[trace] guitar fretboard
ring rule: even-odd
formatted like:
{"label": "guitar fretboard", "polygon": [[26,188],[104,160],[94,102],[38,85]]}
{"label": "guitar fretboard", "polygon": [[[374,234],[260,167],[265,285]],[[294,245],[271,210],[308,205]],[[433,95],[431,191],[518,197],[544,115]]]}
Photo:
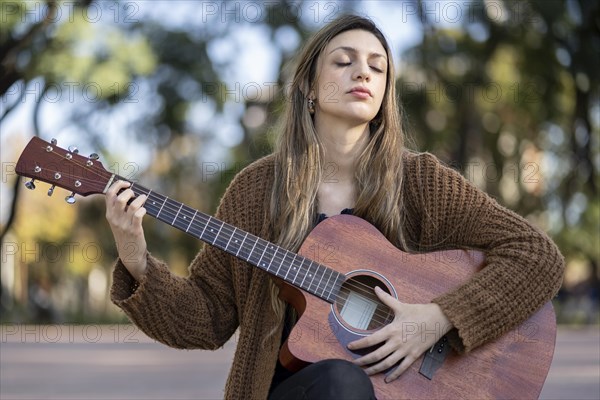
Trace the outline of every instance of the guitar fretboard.
{"label": "guitar fretboard", "polygon": [[181,203],[132,182],[131,188],[137,196],[143,194],[148,196],[144,206],[147,210],[147,214],[251,264],[293,285],[330,303],[334,303],[342,283],[345,279],[344,275],[334,270],[235,227]]}

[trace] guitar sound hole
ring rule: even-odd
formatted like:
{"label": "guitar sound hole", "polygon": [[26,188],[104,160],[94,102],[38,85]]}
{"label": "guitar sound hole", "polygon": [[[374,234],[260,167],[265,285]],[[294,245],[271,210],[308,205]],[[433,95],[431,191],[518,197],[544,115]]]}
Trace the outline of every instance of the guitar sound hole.
{"label": "guitar sound hole", "polygon": [[367,331],[376,330],[390,323],[394,317],[393,311],[389,307],[382,303],[373,290],[377,285],[389,294],[390,292],[386,284],[374,277],[369,275],[357,275],[349,278],[343,283],[338,297],[336,300],[336,310],[343,324],[349,328]]}

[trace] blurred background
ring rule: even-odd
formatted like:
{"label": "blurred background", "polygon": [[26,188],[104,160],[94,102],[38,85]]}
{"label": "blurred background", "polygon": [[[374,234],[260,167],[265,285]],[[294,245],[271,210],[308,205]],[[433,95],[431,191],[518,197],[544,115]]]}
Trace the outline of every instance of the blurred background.
{"label": "blurred background", "polygon": [[[1,1],[0,113],[2,170],[0,231],[2,246],[0,321],[6,324],[105,323],[127,322],[109,300],[110,272],[116,255],[101,196],[78,199],[74,206],[63,201],[68,193],[58,188],[50,198],[42,182],[35,191],[28,191],[14,172],[17,159],[30,137],[56,138],[60,147],[76,145],[84,156],[96,151],[106,168],[210,214],[231,178],[246,165],[271,151],[274,138],[271,129],[285,102],[284,88],[289,77],[289,62],[312,32],[343,13],[352,11],[373,17],[393,46],[398,79],[396,84],[405,112],[405,123],[412,148],[434,153],[502,203],[550,234],[568,261],[564,284],[554,303],[559,324],[598,325],[600,203],[598,198],[600,159],[600,14],[598,1],[574,0],[504,1],[323,1],[221,2],[199,1]],[[201,244],[171,227],[145,218],[146,235],[150,251],[169,262],[174,271],[185,276],[187,265]]]}
{"label": "blurred background", "polygon": [[[600,395],[599,303],[600,221],[600,4],[596,0],[338,1],[186,1],[0,0],[0,127],[2,178],[0,185],[0,229],[1,251],[0,284],[0,397],[19,399],[220,398],[235,346],[235,336],[220,352],[180,352],[158,345],[139,332],[109,300],[112,267],[116,254],[101,196],[79,197],[73,206],[63,201],[68,192],[58,189],[48,198],[48,185],[38,182],[36,191],[28,191],[15,173],[16,160],[31,137],[56,138],[60,147],[77,146],[82,155],[98,153],[105,168],[210,214],[233,176],[248,164],[271,151],[275,138],[271,128],[282,111],[292,58],[312,32],[347,11],[371,16],[391,41],[410,148],[434,153],[504,205],[522,215],[551,236],[567,259],[565,281],[554,303],[559,326],[554,360],[541,399],[597,399]],[[179,231],[148,217],[144,223],[149,248],[182,276],[201,244]]]}

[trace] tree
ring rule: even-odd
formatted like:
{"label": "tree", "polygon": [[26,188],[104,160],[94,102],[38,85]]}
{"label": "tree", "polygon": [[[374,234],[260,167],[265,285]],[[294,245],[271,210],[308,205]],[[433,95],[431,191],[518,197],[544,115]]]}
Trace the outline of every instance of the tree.
{"label": "tree", "polygon": [[424,33],[423,42],[409,51],[405,71],[398,84],[411,126],[416,132],[421,147],[439,154],[501,202],[525,216],[552,235],[568,260],[583,259],[590,270],[589,287],[597,287],[599,277],[598,228],[600,213],[598,198],[599,147],[600,51],[600,6],[594,1],[541,1],[470,2],[459,23],[435,23],[434,18],[454,16],[445,12],[430,13],[431,5],[420,1],[415,3]]}

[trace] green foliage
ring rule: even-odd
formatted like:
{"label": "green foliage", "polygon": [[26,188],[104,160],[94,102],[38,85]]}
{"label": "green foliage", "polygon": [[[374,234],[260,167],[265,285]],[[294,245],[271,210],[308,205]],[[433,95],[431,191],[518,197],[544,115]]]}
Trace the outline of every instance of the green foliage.
{"label": "green foliage", "polygon": [[[406,113],[407,131],[420,149],[434,152],[500,201],[550,233],[568,260],[582,260],[593,272],[590,279],[598,283],[598,230],[600,211],[598,200],[600,145],[599,118],[592,118],[600,107],[600,39],[598,33],[599,5],[590,1],[502,1],[504,19],[482,12],[485,2],[465,2],[464,20],[451,24],[440,24],[425,12],[416,20],[424,40],[404,54],[397,86]],[[297,13],[296,4],[286,1],[265,4],[263,18],[253,21],[198,15],[198,20],[175,27],[141,14],[134,23],[117,23],[110,19],[92,23],[80,11],[60,20],[28,19],[23,15],[32,2],[0,0],[0,7],[10,6],[0,25],[0,46],[3,50],[0,94],[19,82],[25,86],[34,79],[43,80],[44,90],[76,81],[76,91],[91,90],[96,99],[69,108],[71,125],[100,154],[109,141],[105,133],[117,118],[127,116],[127,124],[119,150],[103,157],[107,166],[113,166],[161,192],[209,213],[214,211],[220,197],[233,176],[251,161],[270,152],[274,137],[269,133],[286,100],[281,90],[269,97],[247,101],[227,79],[239,50],[217,51],[231,45],[237,28],[248,27],[265,30],[279,56],[277,83],[281,89],[289,77],[284,68],[297,49],[318,25]],[[104,219],[104,205],[101,199],[80,203],[77,211],[33,198],[36,220],[50,221],[37,231],[34,221],[19,214],[13,231],[22,241],[49,241],[63,246],[72,241],[95,241],[103,253],[102,267],[108,274],[115,252],[110,230]],[[153,253],[167,260],[181,275],[200,245],[184,234],[148,219],[145,225],[148,244]],[[57,271],[43,278],[58,288],[70,279],[85,287],[85,278],[98,264],[80,256],[68,266],[44,266]],[[239,134],[238,144],[224,144],[229,129]],[[281,32],[298,38],[297,46],[280,41]],[[49,12],[65,3],[35,2]],[[144,150],[153,162],[142,164],[135,150]],[[91,1],[77,1],[76,10],[84,10]],[[354,6],[352,2],[343,2],[338,11]],[[248,117],[258,118],[259,124],[248,124]],[[62,220],[54,220],[58,206]],[[94,310],[96,316],[108,311]]]}

